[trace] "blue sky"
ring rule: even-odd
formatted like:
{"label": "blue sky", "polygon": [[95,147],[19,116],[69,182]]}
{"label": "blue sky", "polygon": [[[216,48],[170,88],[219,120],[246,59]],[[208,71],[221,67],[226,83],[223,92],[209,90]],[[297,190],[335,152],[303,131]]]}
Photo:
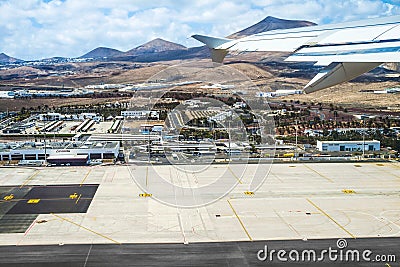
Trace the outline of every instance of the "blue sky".
{"label": "blue sky", "polygon": [[27,60],[45,58],[57,56],[70,57],[77,57],[99,46],[104,46],[126,51],[141,44],[158,37],[188,46],[195,46],[200,44],[188,37],[194,33],[207,34],[217,36],[225,36],[249,26],[261,20],[267,16],[273,16],[286,19],[296,19],[307,20],[322,24],[394,15],[400,15],[400,0],[250,0],[246,1],[238,0],[225,1],[221,0],[201,0],[196,1],[178,0],[67,0],[0,0],[0,51],[11,56]]}

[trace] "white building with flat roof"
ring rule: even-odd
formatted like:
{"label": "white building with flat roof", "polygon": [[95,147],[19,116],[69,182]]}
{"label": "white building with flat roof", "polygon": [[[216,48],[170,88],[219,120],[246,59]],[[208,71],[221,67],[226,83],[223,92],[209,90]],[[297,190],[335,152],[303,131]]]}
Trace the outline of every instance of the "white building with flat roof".
{"label": "white building with flat roof", "polygon": [[15,97],[15,93],[12,91],[0,91],[0,98],[13,98]]}
{"label": "white building with flat roof", "polygon": [[130,118],[143,119],[148,118],[159,119],[159,111],[141,110],[127,110],[125,111],[121,111],[121,116],[125,117],[126,118]]}
{"label": "white building with flat roof", "polygon": [[80,120],[91,119],[98,122],[103,121],[103,117],[99,114],[95,113],[81,113],[80,115],[79,113],[78,119]]}
{"label": "white building with flat roof", "polygon": [[358,151],[379,151],[380,149],[380,141],[374,140],[364,140],[366,141],[360,140],[362,141],[317,141],[317,149],[322,152],[344,152],[349,151],[347,152]]}
{"label": "white building with flat roof", "polygon": [[65,118],[65,116],[59,113],[55,113],[49,112],[45,114],[39,114],[39,120],[44,121],[52,121],[61,120]]}

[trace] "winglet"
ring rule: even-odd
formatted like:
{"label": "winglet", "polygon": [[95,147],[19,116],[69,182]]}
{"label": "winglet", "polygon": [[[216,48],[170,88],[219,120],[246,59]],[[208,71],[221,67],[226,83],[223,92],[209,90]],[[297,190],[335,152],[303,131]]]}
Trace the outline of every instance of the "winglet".
{"label": "winglet", "polygon": [[207,47],[211,48],[215,48],[214,49],[223,44],[229,42],[233,40],[225,38],[220,38],[208,36],[202,35],[192,35],[191,37],[207,45]]}
{"label": "winglet", "polygon": [[193,38],[205,44],[210,49],[212,61],[215,62],[222,63],[223,60],[227,53],[227,49],[217,49],[217,47],[225,43],[232,41],[231,39],[213,37],[201,35],[192,35],[192,39]]}

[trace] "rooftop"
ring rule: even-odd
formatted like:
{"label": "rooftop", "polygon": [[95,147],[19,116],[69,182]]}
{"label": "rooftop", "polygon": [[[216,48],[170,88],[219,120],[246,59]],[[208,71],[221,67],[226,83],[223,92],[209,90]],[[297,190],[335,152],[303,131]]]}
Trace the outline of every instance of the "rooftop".
{"label": "rooftop", "polygon": [[[101,149],[114,148],[118,145],[118,141],[87,141],[83,142],[77,141],[69,141],[65,142],[46,142],[46,150],[47,149],[67,149],[69,150],[74,149]],[[7,152],[13,150],[24,150],[41,149],[45,148],[44,142],[11,142],[9,143],[0,143],[0,152]]]}
{"label": "rooftop", "polygon": [[330,144],[339,144],[337,143],[346,144],[356,144],[365,142],[366,143],[380,143],[380,141],[376,140],[361,140],[345,141],[319,141],[318,139],[318,142]]}

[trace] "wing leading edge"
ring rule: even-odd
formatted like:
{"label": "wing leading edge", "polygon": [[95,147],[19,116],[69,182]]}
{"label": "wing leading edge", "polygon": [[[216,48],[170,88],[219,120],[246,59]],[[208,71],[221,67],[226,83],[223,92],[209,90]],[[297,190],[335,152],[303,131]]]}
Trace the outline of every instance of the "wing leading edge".
{"label": "wing leading edge", "polygon": [[277,51],[293,53],[284,61],[307,62],[313,62],[317,65],[326,67],[307,84],[304,91],[308,93],[330,87],[353,79],[385,62],[400,62],[400,16],[391,17],[347,23],[279,30],[269,31],[249,36],[235,40],[223,38],[218,38],[201,35],[193,35],[192,37],[207,45],[210,49],[213,62],[222,62],[228,51]]}

